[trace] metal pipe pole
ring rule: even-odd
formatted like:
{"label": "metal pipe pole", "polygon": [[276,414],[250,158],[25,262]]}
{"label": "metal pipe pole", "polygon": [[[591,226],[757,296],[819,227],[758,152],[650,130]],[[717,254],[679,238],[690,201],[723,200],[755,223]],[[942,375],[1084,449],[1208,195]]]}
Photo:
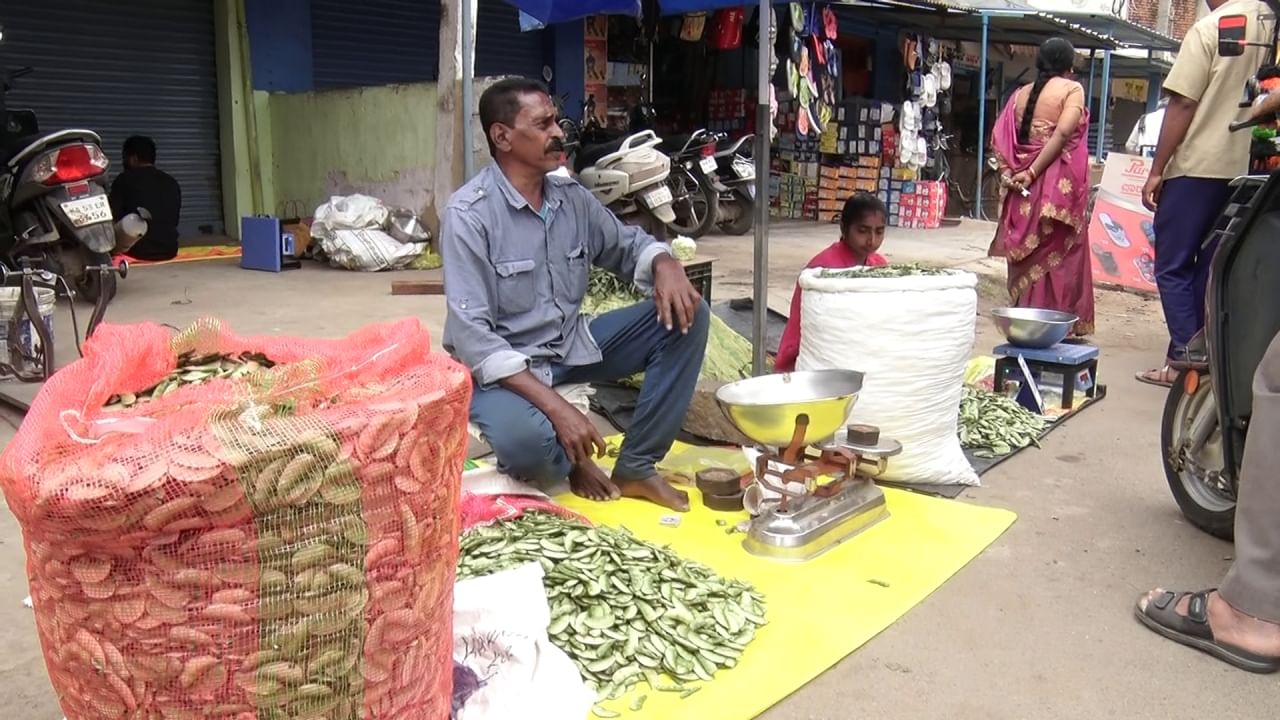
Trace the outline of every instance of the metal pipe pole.
{"label": "metal pipe pole", "polygon": [[1157,109],[1162,88],[1161,85],[1162,76],[1159,72],[1155,70],[1154,52],[1149,49],[1147,55],[1149,67],[1153,69],[1149,72],[1147,80],[1148,83],[1146,105],[1146,112],[1150,113]]}
{"label": "metal pipe pole", "polygon": [[1103,66],[1103,78],[1101,88],[1099,127],[1097,137],[1097,145],[1095,154],[1099,162],[1105,159],[1108,109],[1108,103],[1110,95],[1110,79],[1112,51],[1108,48],[1104,51]]}
{"label": "metal pipe pole", "polygon": [[462,71],[461,75],[462,91],[462,110],[464,183],[474,175],[474,142],[472,122],[474,99],[474,40],[473,29],[475,18],[473,7],[474,0],[461,0],[461,20],[458,27],[462,33],[461,53]]}
{"label": "metal pipe pole", "polygon": [[1096,49],[1091,49],[1090,54],[1090,63],[1089,80],[1087,88],[1086,104],[1086,108],[1092,109],[1095,72],[1096,53]]}
{"label": "metal pipe pole", "polygon": [[756,178],[755,223],[753,262],[753,321],[752,340],[753,350],[752,367],[754,376],[764,375],[767,369],[766,360],[768,301],[768,231],[769,215],[770,91],[769,63],[772,14],[769,0],[759,0],[758,69],[756,123],[754,154]]}
{"label": "metal pipe pole", "polygon": [[987,79],[988,43],[990,16],[986,13],[982,13],[979,79],[979,107],[977,173],[977,183],[974,190],[975,201],[973,215],[974,219],[981,219],[983,211],[982,192],[985,165],[986,137]]}

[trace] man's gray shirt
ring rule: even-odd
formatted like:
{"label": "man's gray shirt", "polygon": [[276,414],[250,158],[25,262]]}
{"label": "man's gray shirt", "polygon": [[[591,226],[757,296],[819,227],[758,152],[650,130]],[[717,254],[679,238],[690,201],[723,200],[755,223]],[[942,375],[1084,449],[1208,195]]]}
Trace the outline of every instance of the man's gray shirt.
{"label": "man's gray shirt", "polygon": [[480,386],[490,386],[529,368],[546,384],[551,384],[551,365],[585,366],[602,361],[601,351],[589,331],[589,318],[580,312],[592,265],[633,280],[643,290],[652,290],[654,260],[661,254],[671,254],[670,247],[635,227],[623,224],[576,180],[555,175],[545,177],[542,214],[534,210],[514,188],[496,164],[489,165],[451,196],[442,218],[441,247],[448,310],[444,336],[444,348],[470,369]]}

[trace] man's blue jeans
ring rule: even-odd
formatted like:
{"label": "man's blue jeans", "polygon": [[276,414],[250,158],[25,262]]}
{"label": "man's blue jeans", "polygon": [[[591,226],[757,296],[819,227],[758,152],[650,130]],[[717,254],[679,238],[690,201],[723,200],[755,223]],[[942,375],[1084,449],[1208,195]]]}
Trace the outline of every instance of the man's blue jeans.
{"label": "man's blue jeans", "polygon": [[[617,381],[644,370],[645,375],[631,427],[627,431],[613,475],[621,480],[641,480],[654,475],[656,463],[668,453],[682,424],[697,383],[705,350],[711,310],[703,301],[686,335],[677,329],[669,331],[658,320],[654,302],[649,300],[594,318],[590,329],[602,352],[603,362],[584,367],[553,366],[553,385]],[[547,416],[522,397],[498,386],[487,389],[475,388],[469,415],[495,453],[500,472],[537,484],[566,479],[572,467]]]}
{"label": "man's blue jeans", "polygon": [[1231,196],[1232,189],[1228,180],[1180,177],[1165,182],[1161,191],[1154,220],[1155,238],[1154,261],[1157,284],[1171,341],[1167,356],[1173,360],[1204,326],[1206,289],[1216,241],[1206,247],[1204,245]]}

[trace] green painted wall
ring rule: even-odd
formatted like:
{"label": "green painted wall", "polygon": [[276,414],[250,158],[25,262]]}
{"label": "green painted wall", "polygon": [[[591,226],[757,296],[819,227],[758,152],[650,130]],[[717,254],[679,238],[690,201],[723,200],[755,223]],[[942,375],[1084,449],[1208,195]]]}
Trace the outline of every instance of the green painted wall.
{"label": "green painted wall", "polygon": [[[437,89],[434,83],[415,84],[289,94],[269,95],[269,123],[258,122],[260,133],[269,129],[270,182],[273,207],[277,214],[312,214],[317,206],[333,195],[361,193],[377,197],[389,205],[409,208],[434,224],[434,164],[436,160]],[[266,146],[266,139],[260,139],[259,148]]]}

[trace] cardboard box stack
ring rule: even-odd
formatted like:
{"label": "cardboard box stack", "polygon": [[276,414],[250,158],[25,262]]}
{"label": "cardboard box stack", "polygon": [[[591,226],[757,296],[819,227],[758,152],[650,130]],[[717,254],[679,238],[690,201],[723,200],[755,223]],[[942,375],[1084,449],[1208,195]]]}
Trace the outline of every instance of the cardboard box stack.
{"label": "cardboard box stack", "polygon": [[891,179],[888,204],[890,226],[917,229],[935,229],[939,227],[947,205],[948,188],[943,181],[903,180]]}
{"label": "cardboard box stack", "polygon": [[848,156],[880,155],[882,150],[883,122],[892,115],[885,111],[883,104],[877,101],[855,100],[847,103],[836,108],[834,122],[828,124],[824,137],[827,149],[822,152]]}
{"label": "cardboard box stack", "polygon": [[[866,155],[848,159],[852,164],[837,165],[831,164],[822,166],[818,195],[818,219],[824,221],[837,222],[843,209],[844,202],[851,196],[858,192],[878,193],[880,186],[880,173],[886,169],[881,169],[881,158],[876,155]],[[887,180],[886,191],[880,198],[887,202]]]}

